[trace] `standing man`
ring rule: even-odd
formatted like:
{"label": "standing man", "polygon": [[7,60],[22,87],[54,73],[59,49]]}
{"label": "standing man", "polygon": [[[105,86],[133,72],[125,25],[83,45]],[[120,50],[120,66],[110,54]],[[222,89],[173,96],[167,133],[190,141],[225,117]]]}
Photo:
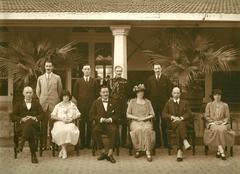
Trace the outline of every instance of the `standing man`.
{"label": "standing man", "polygon": [[[91,120],[95,122],[93,129],[93,137],[96,142],[97,142],[98,148],[101,152],[101,154],[98,158],[98,160],[105,160],[105,159],[111,162],[112,163],[116,163],[116,161],[113,157],[113,150],[115,146],[116,142],[118,127],[118,118],[119,120],[118,113],[118,105],[115,104],[109,97],[109,88],[106,86],[102,86],[100,92],[100,97],[96,100],[94,102],[91,108],[90,114],[91,116]],[[109,146],[108,153],[106,153],[102,138],[101,135],[104,133],[108,134],[109,140]]]}
{"label": "standing man", "polygon": [[127,105],[127,101],[129,97],[129,88],[128,83],[126,79],[122,77],[123,68],[120,66],[116,66],[115,69],[115,76],[112,80],[111,87],[111,91],[110,95],[112,99],[116,102],[118,107],[119,107],[120,121],[122,126],[121,135],[121,145],[122,147],[126,147],[127,131],[127,122],[126,113]]}
{"label": "standing man", "polygon": [[154,110],[156,119],[154,123],[154,127],[156,134],[156,147],[160,147],[161,143],[160,125],[161,127],[162,134],[163,140],[163,144],[166,149],[168,147],[167,130],[167,124],[166,124],[164,119],[162,119],[161,114],[162,116],[162,111],[166,102],[169,100],[171,93],[172,85],[170,81],[166,76],[162,74],[162,68],[160,64],[154,64],[153,67],[155,74],[148,79],[146,84],[147,88],[147,95],[152,103]]}
{"label": "standing man", "polygon": [[42,108],[38,101],[33,101],[32,98],[33,94],[33,90],[30,86],[26,86],[23,90],[24,100],[17,103],[13,106],[12,120],[17,122],[17,129],[16,127],[17,133],[18,133],[22,136],[21,140],[17,149],[17,152],[21,152],[23,149],[26,140],[27,142],[28,140],[30,149],[31,155],[31,162],[34,163],[38,163],[37,157],[35,151],[36,153],[36,149],[35,138],[37,129],[39,129],[39,122],[42,118],[43,112]]}
{"label": "standing man", "polygon": [[172,128],[176,133],[176,142],[178,147],[177,148],[177,160],[178,162],[183,160],[183,145],[185,149],[186,150],[187,150],[191,148],[191,146],[188,141],[187,138],[187,128],[190,123],[189,121],[191,117],[191,111],[189,105],[184,101],[180,99],[181,92],[179,87],[174,87],[172,91],[172,97],[166,104],[163,111],[163,118],[167,120]]}
{"label": "standing man", "polygon": [[[52,61],[48,60],[45,63],[45,74],[42,75],[38,77],[36,89],[36,94],[43,109],[44,113],[43,121],[42,121],[43,141],[43,150],[45,150],[48,148],[47,145],[48,130],[50,131],[53,125],[52,121],[50,119],[50,115],[54,108],[56,104],[60,102],[60,98],[62,91],[62,83],[61,79],[59,75],[53,73],[53,65]],[[51,142],[51,134],[49,134],[50,136],[50,144]],[[48,127],[48,123],[49,125],[49,130]]]}
{"label": "standing man", "polygon": [[80,137],[81,147],[79,148],[85,148],[83,147],[91,148],[91,123],[89,117],[89,112],[92,104],[97,97],[98,96],[99,86],[95,78],[90,77],[91,71],[91,66],[87,64],[83,66],[82,71],[84,75],[83,77],[77,80],[74,86],[73,91],[73,95],[77,101],[77,104],[78,108],[82,115],[81,114],[80,131]]}

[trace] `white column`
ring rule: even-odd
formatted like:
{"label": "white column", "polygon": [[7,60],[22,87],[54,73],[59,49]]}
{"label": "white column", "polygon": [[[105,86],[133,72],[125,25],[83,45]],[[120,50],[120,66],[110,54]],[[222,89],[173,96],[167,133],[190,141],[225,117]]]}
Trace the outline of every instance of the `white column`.
{"label": "white column", "polygon": [[118,65],[123,67],[123,78],[127,78],[127,36],[130,29],[130,26],[126,25],[119,25],[115,26],[111,26],[110,28],[112,31],[114,38],[114,52],[113,67],[117,66]]}

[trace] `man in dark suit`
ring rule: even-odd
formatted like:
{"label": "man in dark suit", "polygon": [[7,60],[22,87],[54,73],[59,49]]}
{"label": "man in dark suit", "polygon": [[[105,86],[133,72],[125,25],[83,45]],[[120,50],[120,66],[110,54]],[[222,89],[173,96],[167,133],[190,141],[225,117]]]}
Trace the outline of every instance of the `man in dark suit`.
{"label": "man in dark suit", "polygon": [[22,137],[18,147],[17,151],[20,152],[22,151],[25,141],[28,141],[31,153],[31,159],[32,163],[38,163],[38,162],[35,151],[36,151],[35,138],[36,131],[39,127],[39,126],[38,122],[42,119],[43,113],[42,107],[38,101],[34,101],[32,100],[33,90],[31,87],[28,86],[23,89],[24,100],[17,103],[13,106],[12,120],[17,122],[17,133],[21,135]]}
{"label": "man in dark suit", "polygon": [[192,148],[187,140],[187,127],[189,123],[189,119],[191,118],[191,112],[190,108],[186,102],[180,99],[181,91],[180,93],[180,88],[176,87],[174,87],[172,91],[172,97],[166,104],[163,111],[163,118],[170,122],[169,124],[176,133],[177,137],[176,135],[177,149],[178,149],[177,154],[177,161],[182,161],[183,159],[182,155],[183,145],[186,150]]}
{"label": "man in dark suit", "polygon": [[[91,68],[90,65],[84,65],[82,69],[84,76],[76,81],[76,82],[73,89],[73,95],[77,101],[77,104],[78,108],[82,115],[81,114],[80,131],[80,137],[81,147],[79,148],[85,148],[83,147],[91,148],[90,144],[91,138],[91,123],[89,119],[89,112],[92,104],[97,97],[98,96],[99,86],[97,82],[94,78],[90,77],[91,72]],[[87,133],[86,131],[87,128]]]}
{"label": "man in dark suit", "polygon": [[[93,104],[90,111],[91,119],[95,123],[93,129],[93,137],[94,139],[97,143],[98,147],[102,152],[98,160],[102,160],[106,159],[112,163],[116,162],[112,155],[116,140],[117,136],[118,126],[117,127],[119,116],[118,117],[117,107],[118,107],[109,97],[109,88],[105,86],[102,86],[100,90],[100,95],[101,97],[96,100]],[[108,134],[109,140],[109,149],[108,154],[106,154],[104,146],[101,135],[104,133]]]}
{"label": "man in dark suit", "polygon": [[129,87],[127,79],[123,78],[122,75],[123,68],[120,66],[116,66],[115,69],[115,77],[109,82],[111,82],[110,85],[111,90],[110,95],[112,99],[116,102],[119,108],[120,120],[122,126],[121,133],[121,145],[122,147],[126,147],[127,131],[127,120],[126,116],[127,108],[127,102],[129,98]]}
{"label": "man in dark suit", "polygon": [[172,84],[169,79],[164,75],[162,73],[162,68],[160,64],[154,64],[153,67],[155,74],[148,79],[146,84],[147,96],[150,100],[153,106],[153,107],[155,114],[155,118],[154,127],[156,134],[156,147],[158,147],[161,145],[161,141],[160,126],[161,125],[162,134],[163,142],[164,147],[167,148],[168,147],[168,143],[166,129],[166,125],[165,121],[161,117],[162,111],[165,104],[168,100],[169,99],[171,94]]}

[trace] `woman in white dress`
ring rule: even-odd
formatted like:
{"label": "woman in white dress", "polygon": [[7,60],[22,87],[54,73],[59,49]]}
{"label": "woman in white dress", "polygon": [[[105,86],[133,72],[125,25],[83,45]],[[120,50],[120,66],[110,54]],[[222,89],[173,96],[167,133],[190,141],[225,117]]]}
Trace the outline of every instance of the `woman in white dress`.
{"label": "woman in white dress", "polygon": [[78,141],[79,137],[79,130],[77,126],[73,123],[74,120],[80,117],[80,113],[76,106],[71,100],[72,97],[69,91],[63,91],[62,98],[62,102],[58,103],[51,114],[51,119],[55,120],[53,127],[51,131],[52,137],[52,141],[58,145],[61,146],[61,150],[59,153],[59,157],[65,159],[67,158],[67,152],[66,148],[67,144],[69,144],[76,145]]}

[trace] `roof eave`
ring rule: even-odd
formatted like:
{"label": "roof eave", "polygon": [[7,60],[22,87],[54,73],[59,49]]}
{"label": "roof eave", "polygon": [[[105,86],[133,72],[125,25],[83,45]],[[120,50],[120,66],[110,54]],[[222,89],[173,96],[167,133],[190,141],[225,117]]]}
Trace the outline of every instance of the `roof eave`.
{"label": "roof eave", "polygon": [[110,21],[219,21],[232,22],[236,22],[240,21],[240,14],[233,14],[211,13],[111,13],[101,13],[93,12],[89,13],[71,12],[0,12],[0,21],[9,20],[86,20],[101,21],[105,20]]}

